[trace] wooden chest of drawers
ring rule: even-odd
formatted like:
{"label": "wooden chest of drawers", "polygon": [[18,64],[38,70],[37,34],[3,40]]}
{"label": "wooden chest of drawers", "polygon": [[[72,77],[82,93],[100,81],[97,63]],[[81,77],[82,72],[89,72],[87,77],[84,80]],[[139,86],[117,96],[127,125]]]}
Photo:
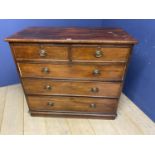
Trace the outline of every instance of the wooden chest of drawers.
{"label": "wooden chest of drawers", "polygon": [[12,51],[21,80],[31,115],[41,115],[45,116],[49,115],[54,116],[84,117],[101,118],[113,119],[116,117],[118,101],[121,93],[125,74],[127,69],[127,65],[130,57],[133,45],[138,42],[121,29],[97,28],[56,28],[32,27],[17,33],[5,39],[10,43]]}

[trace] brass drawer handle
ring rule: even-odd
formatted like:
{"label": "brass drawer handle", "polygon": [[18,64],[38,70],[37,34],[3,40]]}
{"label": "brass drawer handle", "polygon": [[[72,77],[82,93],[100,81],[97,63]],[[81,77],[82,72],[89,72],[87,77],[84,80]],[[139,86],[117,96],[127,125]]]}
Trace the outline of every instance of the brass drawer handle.
{"label": "brass drawer handle", "polygon": [[40,57],[45,57],[47,54],[45,50],[41,49],[39,52]]}
{"label": "brass drawer handle", "polygon": [[52,102],[48,102],[47,105],[50,106],[54,106],[54,103]]}
{"label": "brass drawer handle", "polygon": [[102,57],[103,56],[103,52],[98,50],[95,52],[95,57],[98,58]]}
{"label": "brass drawer handle", "polygon": [[43,69],[42,67],[42,72],[45,73],[49,73],[50,72],[48,68],[49,67],[44,67]]}
{"label": "brass drawer handle", "polygon": [[50,85],[46,85],[44,88],[44,89],[49,90],[53,89],[52,88]]}
{"label": "brass drawer handle", "polygon": [[91,103],[90,106],[90,108],[96,108],[96,104],[95,103]]}
{"label": "brass drawer handle", "polygon": [[97,69],[95,69],[94,71],[93,69],[93,74],[96,75],[102,74],[101,73],[101,71]]}
{"label": "brass drawer handle", "polygon": [[98,91],[99,93],[99,88],[95,87],[93,87],[92,89],[91,87],[91,92],[97,93]]}

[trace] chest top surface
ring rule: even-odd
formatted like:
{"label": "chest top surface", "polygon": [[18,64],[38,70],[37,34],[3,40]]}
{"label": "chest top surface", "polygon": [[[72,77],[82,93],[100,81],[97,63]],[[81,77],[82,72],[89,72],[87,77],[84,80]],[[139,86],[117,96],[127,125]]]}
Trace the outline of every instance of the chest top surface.
{"label": "chest top surface", "polygon": [[118,28],[90,28],[72,27],[30,27],[28,28],[16,33],[9,37],[5,39],[6,41],[11,42],[33,42],[55,43],[94,43],[113,44],[136,44],[137,42],[137,40],[135,39],[122,29]]}

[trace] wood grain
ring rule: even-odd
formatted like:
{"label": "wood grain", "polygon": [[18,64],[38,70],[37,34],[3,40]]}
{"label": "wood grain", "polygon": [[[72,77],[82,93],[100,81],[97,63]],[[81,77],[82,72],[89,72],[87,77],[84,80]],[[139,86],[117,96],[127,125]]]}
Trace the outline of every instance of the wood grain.
{"label": "wood grain", "polygon": [[[71,49],[72,53],[72,61],[75,62],[125,62],[129,59],[128,58],[130,52],[130,48],[120,48],[112,47],[114,48],[106,47],[99,47],[101,46],[94,47],[89,46],[85,47],[74,47]],[[96,53],[98,50],[101,54],[100,58],[99,56],[98,58]]]}
{"label": "wood grain", "polygon": [[95,133],[88,120],[84,119],[74,119],[68,118],[67,120],[69,128],[70,128],[71,132],[71,134],[76,135],[94,135]]}
{"label": "wood grain", "polygon": [[1,128],[3,117],[4,110],[6,98],[8,88],[6,87],[0,87],[0,130]]}
{"label": "wood grain", "polygon": [[[22,85],[27,99],[29,94],[38,96],[38,99],[29,100],[30,114],[34,116],[45,116],[78,117],[85,117],[114,119],[116,116],[117,103],[106,99],[119,98],[123,85],[124,77],[132,50],[133,45],[137,43],[137,41],[122,29],[116,28],[82,28],[42,27],[32,27],[21,31],[5,39],[9,42],[16,65],[19,72]],[[56,105],[49,108],[46,104],[44,99],[42,104],[39,98],[42,97],[49,96],[47,97],[54,96],[59,98],[55,98]],[[78,97],[72,100],[69,98],[63,101],[59,99],[66,96],[71,97]],[[84,97],[89,97],[86,103]],[[90,109],[90,104],[95,110]],[[99,99],[104,98],[102,103]],[[94,103],[90,103],[92,99]],[[80,98],[83,102],[79,100]]]}
{"label": "wood grain", "polygon": [[51,43],[49,42],[56,43],[93,43],[112,44],[136,44],[137,42],[137,40],[132,37],[126,32],[122,29],[116,28],[87,28],[89,27],[85,28],[72,27],[68,28],[60,27],[32,27],[21,31],[5,39],[6,41],[11,42],[38,42],[45,43],[43,42]]}
{"label": "wood grain", "polygon": [[[119,65],[76,65],[70,64],[66,65],[58,64],[34,64],[28,63],[30,64],[24,63],[18,63],[19,70],[22,77],[35,77],[59,79],[77,79],[90,80],[94,80],[117,81],[123,80],[123,77],[126,65],[117,64]],[[94,70],[99,70],[100,72],[100,74],[93,74]],[[43,72],[44,68],[48,68],[48,72]]]}
{"label": "wood grain", "polygon": [[[118,108],[119,108],[119,111],[120,115],[124,116],[125,115],[128,120],[133,124],[134,124],[134,127],[138,129],[139,135],[140,133],[143,134],[155,134],[155,128],[154,130],[155,124],[153,121],[150,121],[150,118],[145,115],[132,101],[128,99],[128,97],[123,94],[122,94],[119,102],[120,104]],[[126,130],[126,134],[130,133],[128,132],[130,131]],[[131,117],[131,115],[133,115],[134,113],[134,118]],[[134,131],[131,132],[134,133],[135,133],[135,129]],[[127,104],[128,106],[125,105]]]}
{"label": "wood grain", "polygon": [[[119,98],[122,85],[120,82],[94,82],[82,81],[84,82],[76,81],[67,81],[53,80],[49,80],[31,79],[23,79],[24,91],[25,89],[26,94],[31,94],[50,95],[54,95],[73,96],[79,96],[98,97],[104,97],[115,98]],[[33,86],[32,84],[33,82]]]}
{"label": "wood grain", "polygon": [[[132,134],[137,135],[139,134],[144,135],[155,135],[155,123],[148,118],[137,106],[124,95],[122,94],[120,98],[118,110],[118,116],[115,120],[89,119],[77,119],[63,118],[31,117],[28,112],[27,104],[25,100],[23,101],[19,98],[23,93],[22,89],[20,85],[11,86],[0,88],[0,95],[3,99],[4,107],[4,112],[0,115],[2,115],[2,131],[0,134],[11,134],[15,135],[20,134],[30,134],[35,135],[44,134],[42,135],[48,134],[52,135],[57,134],[69,134],[88,135],[92,134],[101,135],[116,135],[123,134],[128,135]],[[19,106],[24,102],[24,113],[21,113]],[[24,118],[24,122],[19,121],[15,121],[18,115],[18,119]],[[23,129],[23,132],[20,130]],[[8,114],[6,113],[11,112]],[[22,128],[21,126],[22,123]]]}
{"label": "wood grain", "polygon": [[5,106],[3,115],[3,119],[1,129],[1,134],[5,134],[9,135],[14,134],[23,134],[23,98],[24,96],[22,91],[21,88],[14,86],[10,86],[7,92],[6,98],[5,101]]}
{"label": "wood grain", "polygon": [[[103,99],[85,98],[79,97],[81,98],[71,97],[47,97],[39,96],[41,97],[35,96],[28,96],[29,106],[31,110],[42,111],[62,111],[81,112],[85,112],[104,113],[116,113],[117,103],[117,99]],[[95,105],[95,107],[91,107],[91,103]],[[52,102],[52,106],[48,104]]]}
{"label": "wood grain", "polygon": [[113,124],[113,120],[106,120],[102,121],[100,120],[90,119],[88,120],[90,124],[93,129],[95,134],[98,135],[119,135],[119,132],[118,132]]}
{"label": "wood grain", "polygon": [[[13,46],[12,47],[15,55],[15,59],[16,57],[17,61],[26,60],[31,60],[35,61],[36,59],[42,61],[68,61],[68,47],[55,45],[49,45],[29,44],[13,44]],[[41,56],[41,52],[45,52],[42,54]]]}
{"label": "wood grain", "polygon": [[70,130],[70,126],[69,128],[68,123],[66,119],[64,118],[55,118],[47,117],[45,120],[47,134],[50,135],[52,134],[57,135],[68,135],[72,134]]}
{"label": "wood grain", "polygon": [[31,114],[30,116],[29,111],[25,97],[24,98],[24,125],[23,123],[24,133],[26,135],[42,135],[47,134],[46,127],[45,118],[41,117],[31,117]]}

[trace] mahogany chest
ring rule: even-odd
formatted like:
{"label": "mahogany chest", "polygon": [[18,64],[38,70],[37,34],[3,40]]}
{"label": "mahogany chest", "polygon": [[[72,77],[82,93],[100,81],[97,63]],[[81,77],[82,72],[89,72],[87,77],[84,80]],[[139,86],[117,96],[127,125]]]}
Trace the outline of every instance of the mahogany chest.
{"label": "mahogany chest", "polygon": [[31,27],[17,33],[5,39],[9,42],[16,65],[18,70],[23,88],[31,115],[54,116],[84,117],[114,119],[117,114],[117,108],[120,95],[122,90],[124,78],[127,68],[128,63],[132,50],[133,45],[138,42],[122,29],[112,28],[77,28],[35,27]]}

